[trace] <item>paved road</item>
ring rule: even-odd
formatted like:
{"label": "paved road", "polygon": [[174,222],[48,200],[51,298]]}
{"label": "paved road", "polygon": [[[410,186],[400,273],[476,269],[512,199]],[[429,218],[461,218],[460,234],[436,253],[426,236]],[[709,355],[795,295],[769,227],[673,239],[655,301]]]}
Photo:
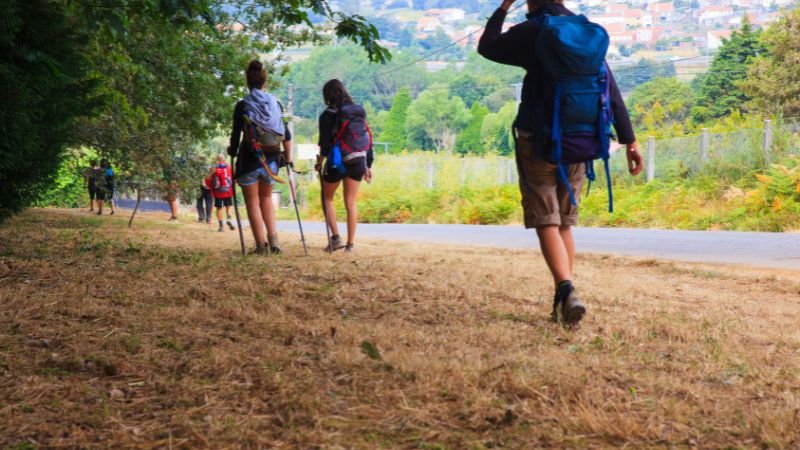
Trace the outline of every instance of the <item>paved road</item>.
{"label": "paved road", "polygon": [[[139,207],[139,211],[146,212],[155,212],[160,211],[169,213],[170,211],[169,205],[166,201],[146,200],[141,200]],[[117,199],[117,204],[119,208],[129,209],[133,209],[136,203],[135,199]]]}
{"label": "paved road", "polygon": [[[574,229],[579,251],[698,262],[743,264],[774,268],[800,270],[800,233],[771,233],[749,232],[653,230],[614,228],[579,228]],[[391,240],[494,247],[501,248],[539,248],[536,233],[518,226],[432,225],[400,224],[360,224],[358,234],[362,237]],[[326,233],[321,222],[304,222],[304,231],[308,233]],[[279,223],[279,229],[297,232],[297,222],[284,221]],[[346,229],[342,223],[339,229]]]}

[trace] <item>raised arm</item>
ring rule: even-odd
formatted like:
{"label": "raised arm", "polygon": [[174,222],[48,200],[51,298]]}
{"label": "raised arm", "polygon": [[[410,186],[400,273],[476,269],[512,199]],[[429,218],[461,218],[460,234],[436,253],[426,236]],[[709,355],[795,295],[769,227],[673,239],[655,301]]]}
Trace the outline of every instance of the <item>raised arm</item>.
{"label": "raised arm", "polygon": [[502,28],[509,9],[513,3],[513,0],[505,0],[489,19],[478,44],[478,53],[484,57],[497,63],[525,67],[530,53],[525,50],[530,48],[532,38],[518,25],[503,33]]}

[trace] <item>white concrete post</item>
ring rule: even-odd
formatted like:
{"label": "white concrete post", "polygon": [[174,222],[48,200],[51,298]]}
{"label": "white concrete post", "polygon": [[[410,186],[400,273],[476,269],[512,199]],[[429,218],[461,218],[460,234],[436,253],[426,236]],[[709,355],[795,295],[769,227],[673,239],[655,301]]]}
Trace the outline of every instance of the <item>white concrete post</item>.
{"label": "white concrete post", "polygon": [[655,136],[648,136],[647,147],[648,152],[647,163],[647,183],[653,180],[655,176]]}

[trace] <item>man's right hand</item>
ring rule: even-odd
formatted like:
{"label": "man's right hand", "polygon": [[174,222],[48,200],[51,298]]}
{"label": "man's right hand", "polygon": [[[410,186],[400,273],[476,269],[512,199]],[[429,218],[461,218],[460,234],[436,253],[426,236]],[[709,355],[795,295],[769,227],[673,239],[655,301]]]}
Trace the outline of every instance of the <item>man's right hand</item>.
{"label": "man's right hand", "polygon": [[629,173],[634,176],[638,175],[643,169],[643,159],[638,147],[638,142],[634,142],[626,145],[626,156],[628,164]]}

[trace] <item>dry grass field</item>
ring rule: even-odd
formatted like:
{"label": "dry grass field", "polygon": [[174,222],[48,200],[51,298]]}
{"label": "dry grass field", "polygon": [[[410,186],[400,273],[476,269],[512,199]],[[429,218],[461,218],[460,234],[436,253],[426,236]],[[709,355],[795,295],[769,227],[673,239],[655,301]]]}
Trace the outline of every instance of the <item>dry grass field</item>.
{"label": "dry grass field", "polygon": [[163,217],[143,215],[129,231],[123,218],[98,217],[75,211],[30,210],[0,227],[0,448],[270,448],[279,449],[692,448],[800,448],[800,273],[581,254],[576,283],[589,309],[581,330],[568,331],[548,321],[552,286],[539,254],[522,251],[360,242],[356,255],[323,253],[324,236],[311,236],[310,256],[304,259],[297,236],[283,235],[286,255],[275,257],[239,256],[236,234],[189,223],[168,226]]}

